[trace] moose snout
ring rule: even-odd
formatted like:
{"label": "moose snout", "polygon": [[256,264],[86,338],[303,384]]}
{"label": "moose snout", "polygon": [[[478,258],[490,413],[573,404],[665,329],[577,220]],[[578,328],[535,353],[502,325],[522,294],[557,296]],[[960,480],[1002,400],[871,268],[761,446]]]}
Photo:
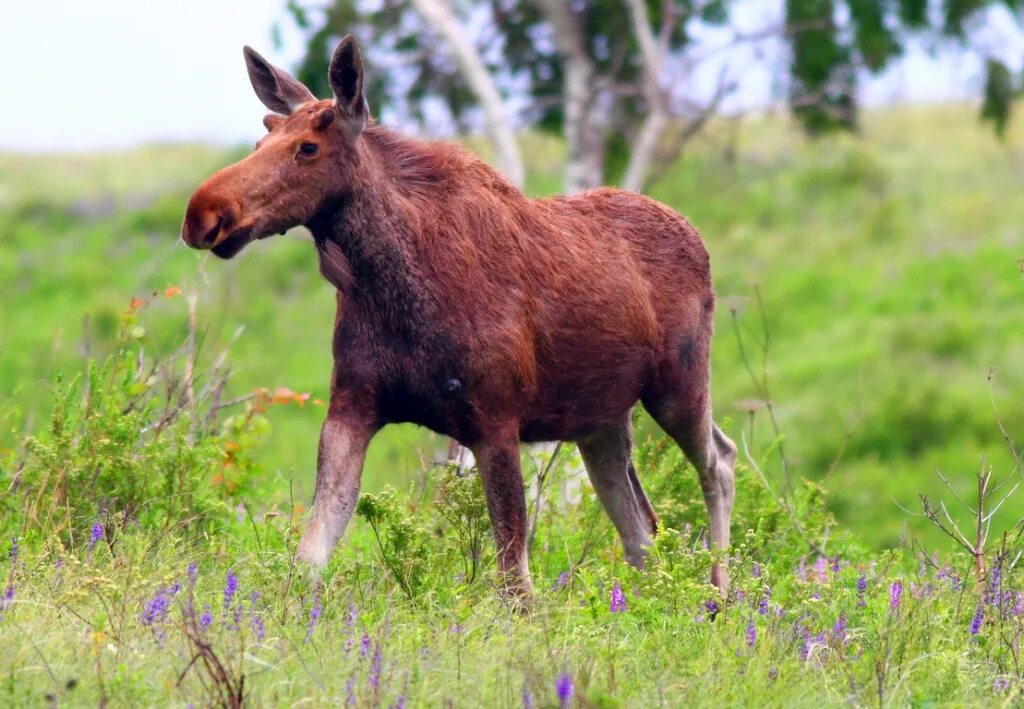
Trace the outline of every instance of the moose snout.
{"label": "moose snout", "polygon": [[237,220],[236,216],[230,206],[226,204],[195,204],[196,200],[194,197],[186,212],[181,233],[182,240],[191,247],[197,249],[210,249],[222,241],[227,235],[230,228]]}

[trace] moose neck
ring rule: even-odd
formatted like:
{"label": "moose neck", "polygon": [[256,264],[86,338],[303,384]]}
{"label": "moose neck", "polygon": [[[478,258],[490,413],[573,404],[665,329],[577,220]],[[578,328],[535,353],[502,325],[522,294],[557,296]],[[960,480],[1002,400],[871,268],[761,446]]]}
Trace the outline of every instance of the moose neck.
{"label": "moose neck", "polygon": [[429,321],[432,305],[425,286],[413,267],[415,234],[409,222],[397,210],[387,207],[387,201],[396,188],[380,153],[371,146],[361,146],[362,163],[368,168],[346,196],[308,224],[316,241],[321,271],[325,278],[346,295],[349,302],[370,312],[390,330],[413,336]]}

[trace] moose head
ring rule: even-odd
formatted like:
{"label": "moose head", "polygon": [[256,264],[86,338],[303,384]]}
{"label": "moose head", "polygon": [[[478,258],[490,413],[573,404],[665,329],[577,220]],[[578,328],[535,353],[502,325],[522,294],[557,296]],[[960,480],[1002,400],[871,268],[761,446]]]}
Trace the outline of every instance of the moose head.
{"label": "moose head", "polygon": [[363,67],[356,40],[349,34],[338,45],[329,67],[329,79],[335,98],[319,101],[306,86],[283,70],[272,65],[247,45],[243,50],[249,77],[259,99],[271,112],[263,122],[268,131],[248,157],[215,173],[199,187],[189,202],[181,232],[182,240],[192,248],[212,250],[219,258],[232,258],[252,240],[264,238],[310,221],[328,205],[344,197],[358,164],[356,143],[370,116],[363,91]]}

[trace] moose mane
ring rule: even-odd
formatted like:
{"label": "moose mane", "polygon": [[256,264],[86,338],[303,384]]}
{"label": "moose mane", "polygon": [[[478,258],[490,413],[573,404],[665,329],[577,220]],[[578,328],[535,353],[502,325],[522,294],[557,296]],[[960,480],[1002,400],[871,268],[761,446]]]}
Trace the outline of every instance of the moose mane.
{"label": "moose mane", "polygon": [[414,201],[423,198],[435,198],[442,195],[450,199],[459,191],[467,189],[479,197],[482,191],[490,192],[508,205],[524,199],[521,193],[498,172],[460,145],[446,141],[427,141],[400,134],[376,123],[369,126],[360,137],[383,171],[394,191]]}

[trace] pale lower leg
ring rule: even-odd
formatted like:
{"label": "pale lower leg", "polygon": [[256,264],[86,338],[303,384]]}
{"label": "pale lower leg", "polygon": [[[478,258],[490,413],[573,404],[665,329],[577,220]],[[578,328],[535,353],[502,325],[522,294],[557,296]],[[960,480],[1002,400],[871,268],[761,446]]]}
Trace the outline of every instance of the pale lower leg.
{"label": "pale lower leg", "polygon": [[316,489],[309,522],[298,547],[298,557],[313,566],[321,567],[327,564],[335,546],[342,535],[355,510],[359,495],[361,474],[366,452],[372,433],[364,427],[336,418],[327,418],[321,432],[318,459]]}
{"label": "pale lower leg", "polygon": [[[628,422],[621,426],[607,429],[577,443],[596,493],[618,532],[622,542],[627,562],[637,568],[642,568],[651,543],[652,527],[651,521],[641,506],[634,489],[640,485],[638,480],[632,480],[630,475],[631,435]],[[642,499],[649,506],[645,494]]]}

